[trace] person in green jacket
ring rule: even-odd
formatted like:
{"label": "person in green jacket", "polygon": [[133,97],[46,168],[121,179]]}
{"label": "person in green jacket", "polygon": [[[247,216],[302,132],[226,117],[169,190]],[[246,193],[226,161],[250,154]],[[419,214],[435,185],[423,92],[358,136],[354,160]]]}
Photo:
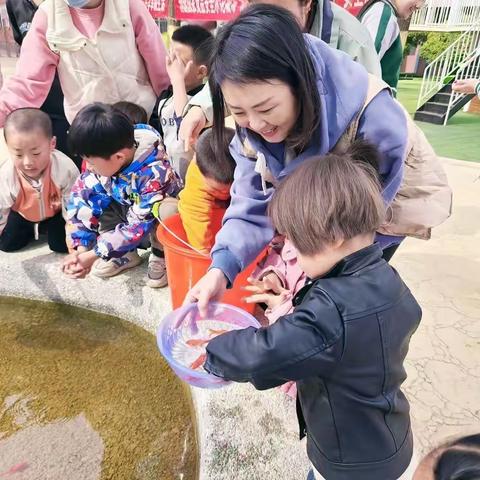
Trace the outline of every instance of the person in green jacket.
{"label": "person in green jacket", "polygon": [[382,78],[393,90],[396,94],[400,74],[400,70],[403,59],[403,47],[400,35],[400,28],[398,23],[398,19],[408,19],[416,10],[421,8],[426,0],[371,0],[362,8],[358,16],[362,23],[368,29],[375,44],[375,48],[381,63],[382,73]]}
{"label": "person in green jacket", "polygon": [[[380,62],[371,37],[366,27],[356,18],[347,11],[329,0],[248,0],[248,4],[262,3],[276,5],[287,9],[295,16],[303,31],[320,38],[332,47],[348,54],[357,62],[361,64],[372,74],[381,77],[382,72]],[[199,134],[212,119],[212,111],[210,94],[208,84],[203,90],[191,99],[187,107],[188,113],[183,119],[179,131],[179,137],[184,140],[187,148],[194,143]]]}

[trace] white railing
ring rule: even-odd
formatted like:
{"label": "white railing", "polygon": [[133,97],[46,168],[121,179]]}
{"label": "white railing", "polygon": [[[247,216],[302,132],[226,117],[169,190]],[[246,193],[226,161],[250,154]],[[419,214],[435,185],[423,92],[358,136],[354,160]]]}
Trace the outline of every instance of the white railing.
{"label": "white railing", "polygon": [[472,59],[475,54],[478,55],[478,50],[480,43],[480,17],[476,24],[463,34],[433,61],[429,64],[425,70],[417,105],[417,109],[429,100],[434,95],[447,83],[449,78],[456,76],[461,66]]}
{"label": "white railing", "polygon": [[480,0],[426,0],[424,7],[415,12],[412,16],[409,29],[415,31],[465,31],[470,29],[480,18]]}
{"label": "white railing", "polygon": [[[476,79],[480,78],[480,44],[476,51],[459,67],[455,76],[455,80],[460,80],[469,79],[473,78]],[[446,125],[449,119],[450,111],[454,109],[458,104],[464,100],[467,95],[465,94],[452,91],[450,98],[448,107],[445,118],[444,125]]]}

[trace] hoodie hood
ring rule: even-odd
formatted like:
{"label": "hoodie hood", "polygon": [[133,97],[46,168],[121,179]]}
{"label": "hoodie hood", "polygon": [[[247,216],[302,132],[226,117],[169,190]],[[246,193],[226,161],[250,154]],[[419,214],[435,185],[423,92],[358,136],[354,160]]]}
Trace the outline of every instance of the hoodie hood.
{"label": "hoodie hood", "polygon": [[148,125],[144,124],[136,124],[134,132],[135,140],[138,145],[134,158],[135,161],[140,161],[152,151],[152,149],[158,148],[162,141],[161,137],[158,131],[152,127]]}
{"label": "hoodie hood", "polygon": [[147,164],[149,164],[157,158],[157,154],[159,147],[163,149],[162,139],[159,133],[151,126],[144,124],[135,124],[134,136],[137,146],[134,156],[134,160],[130,163],[131,164],[120,173],[124,175],[137,172],[143,168]]}
{"label": "hoodie hood", "polygon": [[368,88],[368,74],[364,67],[353,61],[347,54],[331,48],[323,41],[306,33],[304,37],[315,67],[320,102],[319,117],[319,126],[312,135],[311,142],[304,151],[285,167],[285,143],[279,144],[270,144],[249,130],[241,129],[240,134],[248,139],[254,150],[264,155],[269,169],[276,178],[282,177],[292,171],[307,158],[318,155],[325,155],[331,151],[364,105]]}

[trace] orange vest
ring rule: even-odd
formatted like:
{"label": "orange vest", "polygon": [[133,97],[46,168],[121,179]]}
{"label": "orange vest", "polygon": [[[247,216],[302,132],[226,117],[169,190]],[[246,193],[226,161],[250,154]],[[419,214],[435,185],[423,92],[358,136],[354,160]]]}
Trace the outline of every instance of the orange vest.
{"label": "orange vest", "polygon": [[39,222],[52,217],[61,211],[62,207],[62,194],[58,188],[51,179],[51,163],[44,173],[41,180],[41,185],[39,189],[35,188],[18,170],[17,174],[20,188],[14,203],[11,209],[21,215],[27,220],[33,222]]}

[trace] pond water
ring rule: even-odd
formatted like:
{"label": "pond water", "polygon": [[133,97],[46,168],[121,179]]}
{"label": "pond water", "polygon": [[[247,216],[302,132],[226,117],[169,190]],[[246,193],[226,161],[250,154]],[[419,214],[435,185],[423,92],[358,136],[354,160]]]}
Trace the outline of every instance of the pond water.
{"label": "pond water", "polygon": [[68,479],[73,480],[193,480],[197,478],[198,458],[194,415],[189,391],[174,375],[158,352],[154,336],[137,326],[117,318],[83,309],[59,304],[0,297],[0,478],[10,480]]}

